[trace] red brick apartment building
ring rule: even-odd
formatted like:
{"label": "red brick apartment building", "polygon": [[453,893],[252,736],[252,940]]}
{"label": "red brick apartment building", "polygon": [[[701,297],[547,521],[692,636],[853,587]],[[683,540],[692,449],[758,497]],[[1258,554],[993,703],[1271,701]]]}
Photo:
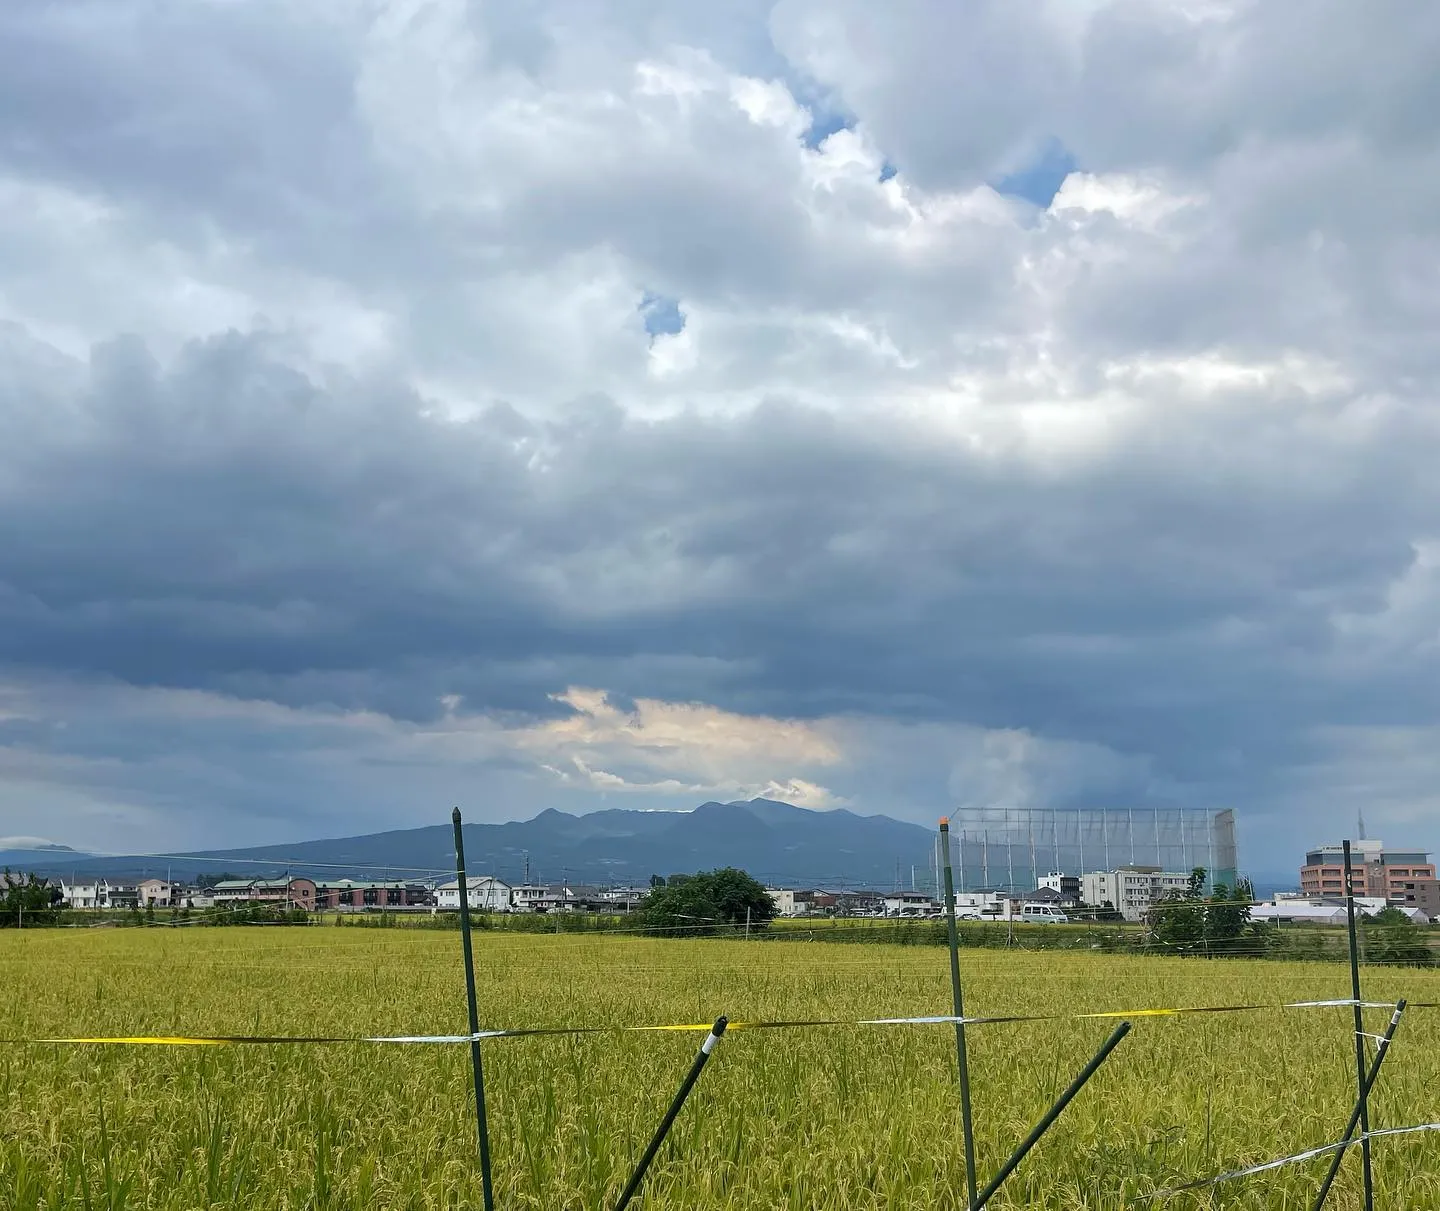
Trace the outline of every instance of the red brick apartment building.
{"label": "red brick apartment building", "polygon": [[386,881],[360,881],[344,879],[317,883],[316,907],[321,909],[342,907],[367,908],[406,907],[423,905],[433,902],[433,892],[423,884]]}
{"label": "red brick apartment building", "polygon": [[[1380,841],[1359,841],[1351,844],[1351,863],[1355,895],[1360,896],[1383,897],[1393,903],[1417,907],[1430,911],[1429,905],[1440,903],[1440,886],[1437,882],[1435,866],[1426,852],[1387,850]],[[1318,896],[1343,896],[1345,891],[1342,845],[1331,845],[1307,852],[1305,864],[1300,871],[1302,893]]]}
{"label": "red brick apartment building", "polygon": [[431,890],[422,884],[386,881],[359,881],[346,879],[318,882],[307,878],[226,880],[214,887],[215,904],[258,903],[310,911],[329,908],[382,908],[418,906],[433,902]]}

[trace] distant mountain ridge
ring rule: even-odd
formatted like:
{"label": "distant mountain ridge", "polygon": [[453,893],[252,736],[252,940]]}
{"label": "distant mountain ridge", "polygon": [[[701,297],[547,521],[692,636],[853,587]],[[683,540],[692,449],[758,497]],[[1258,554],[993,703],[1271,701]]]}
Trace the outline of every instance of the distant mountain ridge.
{"label": "distant mountain ridge", "polygon": [[[642,884],[653,874],[665,875],[735,865],[772,884],[890,888],[898,870],[906,887],[914,864],[920,886],[929,886],[933,831],[881,815],[864,816],[845,810],[815,811],[767,798],[728,803],[706,802],[688,813],[611,809],[577,816],[548,808],[530,820],[465,826],[467,869],[473,875],[493,874],[511,883],[525,878],[527,854],[531,881]],[[431,826],[291,844],[211,851],[165,857],[85,857],[71,851],[58,863],[42,852],[19,855],[12,866],[44,873],[117,878],[170,873],[176,878],[193,879],[223,872],[258,876],[286,872],[317,877],[416,878],[453,871],[453,831],[448,821]]]}

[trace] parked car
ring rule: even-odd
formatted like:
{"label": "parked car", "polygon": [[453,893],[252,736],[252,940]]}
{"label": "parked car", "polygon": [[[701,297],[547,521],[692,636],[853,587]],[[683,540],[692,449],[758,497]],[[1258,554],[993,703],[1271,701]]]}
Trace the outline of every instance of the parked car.
{"label": "parked car", "polygon": [[1053,905],[1038,903],[1026,903],[1021,907],[1020,920],[1026,923],[1050,924],[1057,923],[1069,923],[1069,917]]}

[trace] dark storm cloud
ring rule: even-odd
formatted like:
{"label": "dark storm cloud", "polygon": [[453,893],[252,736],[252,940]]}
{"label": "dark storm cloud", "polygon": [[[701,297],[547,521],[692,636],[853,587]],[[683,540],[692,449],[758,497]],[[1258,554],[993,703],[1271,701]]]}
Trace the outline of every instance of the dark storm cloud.
{"label": "dark storm cloud", "polygon": [[[257,338],[232,335],[192,346],[165,371],[133,340],[96,349],[83,388],[37,414],[22,380],[7,387],[0,521],[0,651],[12,664],[158,686],[248,691],[301,707],[332,703],[428,718],[443,694],[462,694],[469,708],[550,712],[557,667],[580,666],[617,693],[645,694],[656,663],[698,656],[715,663],[687,669],[688,695],[734,709],[790,716],[914,713],[1166,754],[1196,775],[1218,745],[1283,750],[1308,723],[1352,714],[1356,690],[1331,676],[1335,614],[1373,612],[1414,556],[1406,536],[1434,499],[1425,457],[1435,435],[1407,409],[1343,452],[1290,431],[1285,452],[1244,449],[1242,420],[1169,421],[1163,449],[1144,427],[1101,462],[1058,474],[925,441],[923,430],[874,426],[776,402],[737,418],[633,420],[602,400],[578,404],[568,417],[531,422],[500,404],[463,423],[423,417],[423,400],[393,381],[308,380]],[[1412,709],[1435,704],[1412,670],[1396,670]]]}
{"label": "dark storm cloud", "polygon": [[[1279,837],[1349,817],[1356,788],[1374,788],[1373,820],[1414,821],[1431,802],[1440,608],[1434,283],[1440,162],[1434,115],[1436,22],[1426,6],[1085,4],[590,4],[162,5],[22,2],[0,10],[0,775],[0,832],[35,833],[33,799],[65,804],[71,826],[210,836],[400,819],[400,804],[482,788],[493,816],[640,793],[664,802],[792,784],[798,797],[929,815],[947,802],[1187,801],[1236,805]],[[1059,147],[1075,161],[1046,209],[989,190]],[[646,299],[684,316],[647,329]]]}

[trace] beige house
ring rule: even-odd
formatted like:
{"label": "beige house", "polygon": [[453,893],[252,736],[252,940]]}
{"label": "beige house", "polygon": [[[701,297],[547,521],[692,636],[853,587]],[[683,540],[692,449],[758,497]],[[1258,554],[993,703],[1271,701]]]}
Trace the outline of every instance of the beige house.
{"label": "beige house", "polygon": [[172,906],[174,895],[174,886],[167,881],[156,878],[142,880],[137,886],[137,906],[143,909],[152,906],[163,908]]}

